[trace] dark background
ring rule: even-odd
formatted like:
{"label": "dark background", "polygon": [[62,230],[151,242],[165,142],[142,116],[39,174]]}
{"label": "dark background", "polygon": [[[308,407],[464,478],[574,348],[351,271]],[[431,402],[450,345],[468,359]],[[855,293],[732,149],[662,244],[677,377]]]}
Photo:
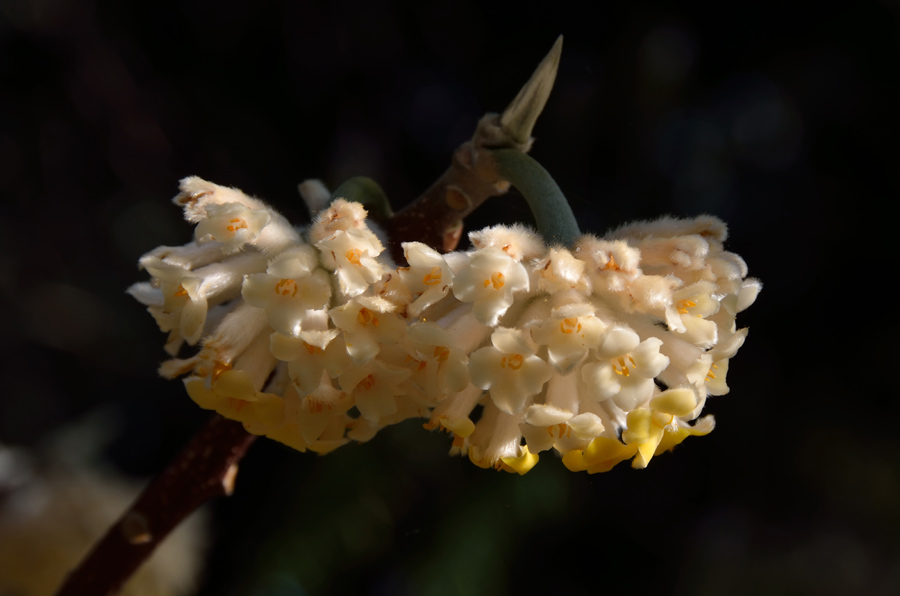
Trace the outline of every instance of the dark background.
{"label": "dark background", "polygon": [[[398,207],[411,200],[438,176],[484,112],[503,110],[559,33],[566,40],[556,88],[536,128],[533,152],[567,193],[583,230],[599,233],[636,218],[713,213],[730,223],[729,248],[744,256],[765,290],[738,322],[752,332],[729,371],[730,394],[708,403],[718,428],[635,471],[624,464],[605,475],[572,474],[550,453],[524,478],[485,470],[446,455],[448,440],[413,421],[384,431],[368,445],[349,445],[326,457],[297,453],[271,441],[259,441],[244,460],[234,497],[214,504],[213,539],[201,595],[402,594],[589,594],[630,592],[676,594],[893,594],[900,583],[900,413],[892,371],[896,357],[895,236],[897,108],[900,103],[900,8],[893,2],[590,3],[434,2],[208,2],[0,1],[0,380],[0,442],[35,448],[61,427],[99,410],[117,421],[105,456],[124,474],[143,478],[160,470],[208,415],[192,405],[180,385],[155,377],[164,337],[124,288],[142,278],[136,258],[157,245],[186,243],[192,231],[169,201],[182,177],[195,174],[267,199],[297,223],[306,218],[295,184],[317,176],[333,187],[353,174],[378,180]],[[511,196],[491,201],[471,218],[469,228],[530,219],[524,201]]]}

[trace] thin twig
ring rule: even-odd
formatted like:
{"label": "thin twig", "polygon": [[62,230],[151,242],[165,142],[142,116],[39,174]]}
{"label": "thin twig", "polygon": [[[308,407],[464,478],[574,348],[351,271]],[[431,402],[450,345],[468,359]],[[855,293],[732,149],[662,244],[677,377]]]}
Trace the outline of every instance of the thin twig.
{"label": "thin twig", "polygon": [[546,103],[555,80],[562,48],[561,35],[550,51],[538,66],[529,80],[502,114],[487,114],[481,119],[471,140],[463,144],[454,152],[450,168],[421,197],[397,213],[387,222],[392,254],[397,262],[403,262],[403,252],[398,239],[422,242],[438,250],[449,252],[456,248],[463,231],[463,219],[490,197],[505,194],[511,185],[499,175],[491,153],[492,149],[509,149],[524,153],[529,151],[533,142],[531,135],[534,126]]}
{"label": "thin twig", "polygon": [[211,498],[232,494],[238,463],[257,436],[246,432],[240,423],[228,420],[217,414],[201,429],[168,467],[147,486],[132,506],[95,546],[75,571],[69,575],[56,596],[111,596],[118,593],[124,583],[174,528],[199,507]]}

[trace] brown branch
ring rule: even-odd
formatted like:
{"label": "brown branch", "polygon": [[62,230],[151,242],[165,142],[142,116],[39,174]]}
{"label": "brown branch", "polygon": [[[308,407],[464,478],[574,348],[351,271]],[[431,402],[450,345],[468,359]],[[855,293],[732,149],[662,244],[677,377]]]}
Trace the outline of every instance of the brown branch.
{"label": "brown branch", "polygon": [[215,497],[230,495],[233,489],[238,463],[257,436],[246,431],[240,423],[228,420],[217,414],[201,429],[168,467],[147,486],[132,506],[107,533],[63,584],[56,596],[113,596],[171,531],[189,515],[207,501]]}
{"label": "brown branch", "polygon": [[[460,146],[453,154],[451,165],[439,179],[414,202],[398,212],[386,222],[390,239],[421,242],[439,251],[448,252],[456,248],[462,233],[463,219],[490,197],[503,194],[508,190],[509,184],[499,179],[494,173],[490,159],[485,155],[483,145],[474,139]],[[391,241],[390,248],[393,256],[397,262],[403,262],[400,241]],[[482,122],[488,118],[497,119],[497,115],[488,115]]]}
{"label": "brown branch", "polygon": [[[534,143],[531,134],[537,119],[545,105],[555,80],[562,48],[561,35],[550,51],[538,66],[532,76],[502,114],[487,114],[481,119],[471,140],[463,144],[454,152],[450,168],[418,199],[397,213],[386,223],[390,239],[422,242],[438,250],[449,252],[456,248],[463,231],[463,219],[488,198],[505,194],[511,185],[499,175],[491,151],[495,149],[512,149],[526,154]],[[404,261],[400,242],[395,240],[389,244],[392,255],[399,264]]]}

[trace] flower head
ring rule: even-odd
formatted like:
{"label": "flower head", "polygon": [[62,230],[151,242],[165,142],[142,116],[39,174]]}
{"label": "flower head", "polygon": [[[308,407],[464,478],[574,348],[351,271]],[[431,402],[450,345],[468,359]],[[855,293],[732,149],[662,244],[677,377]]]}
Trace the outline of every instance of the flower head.
{"label": "flower head", "polygon": [[570,247],[546,247],[537,235],[522,226],[498,226],[471,233],[472,250],[443,255],[421,243],[403,243],[407,265],[396,269],[385,257],[383,243],[369,226],[363,206],[340,198],[322,211],[308,230],[296,230],[261,200],[196,178],[186,178],[175,201],[196,226],[195,241],[181,247],[159,247],[139,262],[152,278],[129,289],[170,336],[165,349],[174,357],[183,343],[200,346],[194,357],[168,359],[159,370],[166,377],[184,376],[188,395],[201,406],[242,422],[251,433],[263,434],[296,448],[325,453],[351,441],[367,441],[383,427],[414,417],[430,419],[425,426],[452,433],[451,453],[466,455],[476,464],[525,474],[544,452],[555,450],[569,469],[600,473],[629,458],[638,469],[688,436],[710,433],[714,419],[700,416],[708,396],[727,394],[726,371],[748,332],[736,326],[736,315],[753,303],[761,287],[738,256],[724,251],[725,225],[709,215],[684,221],[670,218],[622,227],[606,237],[582,236]]}

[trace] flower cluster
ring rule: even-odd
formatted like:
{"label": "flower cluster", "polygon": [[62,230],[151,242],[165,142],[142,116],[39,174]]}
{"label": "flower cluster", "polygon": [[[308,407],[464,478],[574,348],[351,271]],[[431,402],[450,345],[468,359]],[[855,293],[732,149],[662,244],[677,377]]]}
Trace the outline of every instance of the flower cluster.
{"label": "flower cluster", "polygon": [[604,237],[582,236],[573,247],[547,247],[534,232],[520,226],[498,226],[471,233],[471,250],[441,254],[421,243],[403,243],[407,266],[393,265],[360,205],[339,198],[320,213],[308,229],[298,231],[269,206],[238,191],[193,177],[184,179],[174,200],[196,226],[195,241],[181,247],[159,247],[139,260],[153,280],[133,285],[128,291],[146,306],[168,337],[165,348],[174,358],[185,343],[200,348],[192,357],[168,359],[159,370],[165,377],[183,376],[189,396],[201,406],[243,423],[248,432],[268,436],[297,449],[325,453],[352,440],[365,442],[382,428],[409,418],[428,418],[425,428],[445,430],[453,435],[451,453],[467,455],[476,465],[526,473],[544,450],[554,448],[571,471],[603,472],[628,458],[637,469],[691,435],[705,435],[714,428],[713,416],[699,417],[708,395],[725,395],[728,363],[748,334],[735,326],[735,315],[753,303],[762,285],[748,276],[744,260],[724,250],[725,224],[710,216],[686,220],[668,218],[625,226]]}

